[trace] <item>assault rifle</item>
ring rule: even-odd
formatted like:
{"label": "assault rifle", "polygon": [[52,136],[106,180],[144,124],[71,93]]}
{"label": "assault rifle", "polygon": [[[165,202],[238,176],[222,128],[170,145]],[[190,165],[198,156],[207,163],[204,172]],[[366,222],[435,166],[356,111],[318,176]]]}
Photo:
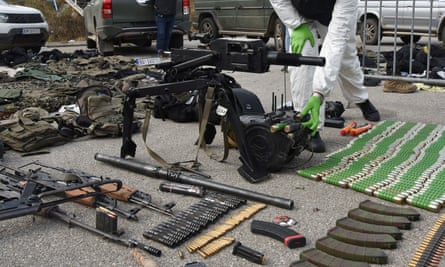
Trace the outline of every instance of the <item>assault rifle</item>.
{"label": "assault rifle", "polygon": [[[9,175],[4,173],[5,167],[0,174],[0,221],[4,220],[28,215],[35,214],[44,209],[56,206],[66,202],[75,201],[86,198],[96,197],[105,194],[97,190],[73,196],[63,196],[65,191],[74,190],[84,187],[90,187],[95,189],[99,186],[109,184],[116,187],[108,190],[113,191],[119,190],[122,186],[121,181],[116,179],[98,180],[83,182],[79,182],[67,183],[56,188],[50,189],[43,185],[38,173],[30,170],[27,174],[16,175],[14,172]],[[43,199],[47,197],[57,197],[54,199]],[[41,191],[42,187],[47,189]],[[21,180],[16,180],[19,176]]]}
{"label": "assault rifle", "polygon": [[[11,203],[12,207],[15,205],[23,206],[25,210],[27,205],[32,206],[36,205],[36,209],[30,209],[29,212],[34,212],[40,208],[57,205],[61,202],[72,201],[91,207],[101,207],[114,212],[118,215],[127,219],[137,220],[136,213],[141,209],[133,209],[128,211],[118,208],[116,200],[105,194],[118,191],[123,187],[121,180],[108,178],[96,177],[93,179],[86,179],[85,177],[72,175],[72,176],[61,178],[53,176],[48,173],[41,170],[41,168],[35,169],[31,169],[26,172],[18,169],[2,166],[0,173],[0,182],[4,185],[8,185],[8,189],[15,190],[22,190],[22,194],[21,198],[8,200],[3,204]],[[51,201],[41,204],[41,197],[50,196],[59,196],[60,201]],[[119,187],[114,186],[116,182]]]}
{"label": "assault rifle", "polygon": [[194,90],[207,91],[211,88],[215,90],[214,94],[219,106],[223,107],[224,115],[231,126],[235,135],[242,164],[238,171],[242,176],[252,182],[262,181],[269,176],[269,171],[254,157],[246,144],[245,135],[233,94],[232,89],[239,86],[233,78],[222,73],[221,70],[239,71],[255,73],[263,73],[268,71],[270,65],[287,65],[291,66],[310,65],[321,66],[325,64],[325,59],[320,57],[308,57],[297,54],[292,54],[270,51],[261,40],[243,39],[230,39],[220,38],[209,43],[209,49],[174,49],[171,54],[172,62],[157,64],[158,68],[162,69],[166,72],[161,84],[149,87],[131,88],[126,91],[123,109],[124,120],[123,125],[123,141],[120,153],[121,158],[128,156],[135,157],[136,145],[131,138],[133,131],[133,118],[136,105],[136,98],[183,92]]}
{"label": "assault rifle", "polygon": [[[142,207],[156,211],[166,215],[172,216],[174,212],[170,209],[176,204],[174,203],[168,203],[164,205],[160,205],[153,203],[151,196],[147,193],[137,190],[126,185],[122,185],[120,189],[115,191],[110,191],[110,185],[106,184],[99,187],[99,191],[105,192],[105,195],[109,197],[109,201],[116,200],[137,204]],[[60,167],[52,166],[43,163],[39,161],[34,161],[24,166],[35,165],[39,166],[43,168],[50,169],[60,172],[68,176],[72,177],[86,181],[91,181],[104,178],[100,177],[75,169],[65,169]],[[113,208],[110,208],[108,204],[106,208],[113,211]],[[108,177],[104,179],[112,179]]]}

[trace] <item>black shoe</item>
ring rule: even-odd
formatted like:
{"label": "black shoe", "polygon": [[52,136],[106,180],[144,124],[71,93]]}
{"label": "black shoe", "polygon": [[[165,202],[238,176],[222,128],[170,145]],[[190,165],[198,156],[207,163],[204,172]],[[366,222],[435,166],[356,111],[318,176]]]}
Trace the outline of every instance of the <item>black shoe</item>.
{"label": "black shoe", "polygon": [[324,142],[321,138],[319,132],[315,132],[317,133],[313,136],[312,136],[309,144],[307,148],[307,150],[311,151],[314,153],[322,153],[326,151],[326,147]]}
{"label": "black shoe", "polygon": [[365,102],[356,104],[361,110],[365,119],[369,121],[380,121],[380,115],[378,111],[372,103],[367,99]]}

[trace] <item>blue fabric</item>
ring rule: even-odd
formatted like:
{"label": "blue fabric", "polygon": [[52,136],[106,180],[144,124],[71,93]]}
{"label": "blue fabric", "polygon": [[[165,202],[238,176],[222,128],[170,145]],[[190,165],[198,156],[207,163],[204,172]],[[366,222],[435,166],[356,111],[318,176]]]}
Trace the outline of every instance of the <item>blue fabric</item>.
{"label": "blue fabric", "polygon": [[173,15],[157,15],[156,17],[157,33],[157,40],[156,47],[158,52],[160,52],[165,51],[169,49],[169,44],[175,20],[175,16]]}

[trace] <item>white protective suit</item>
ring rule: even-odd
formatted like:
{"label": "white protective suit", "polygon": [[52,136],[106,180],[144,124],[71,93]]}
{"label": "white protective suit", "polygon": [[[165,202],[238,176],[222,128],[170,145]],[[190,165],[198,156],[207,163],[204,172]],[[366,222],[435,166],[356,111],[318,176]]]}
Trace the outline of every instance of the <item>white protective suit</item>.
{"label": "white protective suit", "polygon": [[[313,48],[308,40],[304,46],[302,52],[302,56],[320,56],[326,58],[326,63],[324,67],[319,67],[304,65],[289,68],[292,99],[295,110],[301,111],[314,92],[318,92],[327,98],[335,86],[335,81],[337,81],[346,100],[350,103],[361,103],[368,99],[368,91],[363,85],[364,76],[361,70],[356,48],[356,41],[355,37],[356,33],[357,13],[358,0],[336,0],[329,26],[322,25],[320,22],[303,18],[292,5],[290,0],[269,0],[278,16],[288,29],[290,37],[293,30],[303,23],[307,23],[313,34],[315,41]],[[321,130],[325,122],[324,102],[320,109],[320,117],[318,129]],[[322,42],[320,54],[318,52],[319,45],[318,34],[320,35]]]}

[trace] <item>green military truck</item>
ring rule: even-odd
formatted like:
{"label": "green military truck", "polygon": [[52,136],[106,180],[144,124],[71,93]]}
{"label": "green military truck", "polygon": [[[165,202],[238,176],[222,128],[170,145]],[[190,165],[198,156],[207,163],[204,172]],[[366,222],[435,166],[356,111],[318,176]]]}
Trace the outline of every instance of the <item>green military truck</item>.
{"label": "green military truck", "polygon": [[[128,43],[143,47],[149,47],[156,38],[157,27],[155,21],[155,11],[153,5],[154,0],[92,0],[84,7],[83,12],[87,43],[87,48],[97,48],[99,53],[104,56],[114,55],[114,47],[126,43]],[[189,0],[177,0],[177,14],[173,32],[170,44],[170,48],[181,48],[183,45],[183,35],[190,30],[191,24],[189,16],[190,12]]]}

